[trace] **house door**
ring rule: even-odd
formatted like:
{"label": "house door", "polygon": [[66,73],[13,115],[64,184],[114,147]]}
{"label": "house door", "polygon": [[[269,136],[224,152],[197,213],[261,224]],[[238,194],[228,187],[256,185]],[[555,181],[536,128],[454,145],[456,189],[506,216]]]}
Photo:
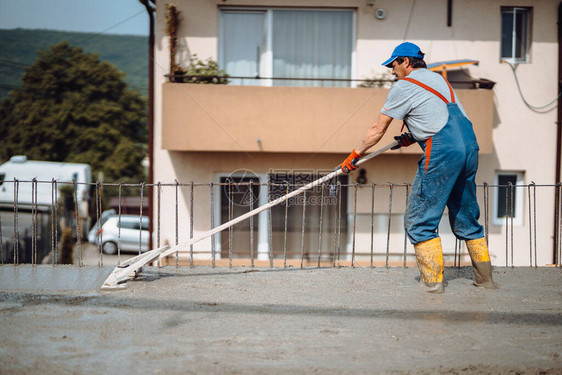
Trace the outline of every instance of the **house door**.
{"label": "house door", "polygon": [[[220,177],[220,224],[223,224],[246,213],[259,206],[260,200],[260,184],[259,177],[252,174],[243,176],[226,176]],[[220,254],[221,258],[249,258],[253,255],[256,259],[258,254],[257,247],[259,240],[258,234],[259,218],[257,215],[250,219],[242,221],[227,229],[223,230],[220,234]]]}
{"label": "house door", "polygon": [[[271,209],[271,252],[274,258],[298,259],[302,256],[306,260],[315,262],[319,259],[324,262],[332,262],[340,254],[345,254],[347,235],[347,176],[340,176],[330,183],[307,190],[306,195],[302,194],[289,200],[286,204],[277,205]],[[326,175],[331,171],[324,173],[308,173],[300,172],[270,174],[269,179],[271,186],[269,199],[272,200]],[[339,189],[337,184],[338,180],[340,184]]]}

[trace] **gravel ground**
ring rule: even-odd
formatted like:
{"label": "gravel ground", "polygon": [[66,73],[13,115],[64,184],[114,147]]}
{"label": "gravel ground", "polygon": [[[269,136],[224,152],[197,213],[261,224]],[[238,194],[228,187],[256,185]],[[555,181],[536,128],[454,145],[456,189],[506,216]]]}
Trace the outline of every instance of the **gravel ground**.
{"label": "gravel ground", "polygon": [[144,268],[142,273],[122,291],[100,292],[98,288],[113,268],[101,267],[1,266],[0,272],[0,374],[86,374],[138,372],[171,374],[312,373],[347,374],[562,374],[562,270],[552,268],[494,268],[494,276],[500,287],[497,291],[473,287],[471,268],[446,269],[447,292],[441,295],[425,294],[415,268],[267,269],[231,268]]}

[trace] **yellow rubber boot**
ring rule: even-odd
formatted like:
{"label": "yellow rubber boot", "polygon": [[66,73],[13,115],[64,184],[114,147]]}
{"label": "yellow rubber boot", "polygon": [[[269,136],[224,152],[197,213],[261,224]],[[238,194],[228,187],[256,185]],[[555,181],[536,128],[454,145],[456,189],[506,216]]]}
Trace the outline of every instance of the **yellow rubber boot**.
{"label": "yellow rubber boot", "polygon": [[475,286],[482,287],[489,289],[498,289],[492,278],[492,270],[487,243],[485,238],[479,238],[481,239],[467,240],[466,243],[473,267],[475,276]]}
{"label": "yellow rubber boot", "polygon": [[430,288],[427,292],[434,293],[444,293],[443,279],[444,263],[440,237],[436,238],[421,242],[414,245],[418,267],[420,272],[421,278],[425,285]]}

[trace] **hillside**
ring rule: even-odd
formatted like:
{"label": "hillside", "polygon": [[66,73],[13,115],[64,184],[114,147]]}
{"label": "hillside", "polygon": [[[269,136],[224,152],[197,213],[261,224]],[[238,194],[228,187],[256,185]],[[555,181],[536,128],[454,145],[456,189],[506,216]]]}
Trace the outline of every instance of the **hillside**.
{"label": "hillside", "polygon": [[36,59],[37,52],[42,49],[48,49],[50,46],[66,40],[73,46],[81,46],[84,51],[98,53],[101,60],[107,61],[115,65],[118,69],[126,74],[125,79],[131,89],[139,91],[145,97],[148,91],[148,37],[59,31],[20,29],[5,30],[0,29],[0,49],[2,53],[0,57],[0,101],[14,88],[20,86],[20,82],[26,66],[33,64]]}

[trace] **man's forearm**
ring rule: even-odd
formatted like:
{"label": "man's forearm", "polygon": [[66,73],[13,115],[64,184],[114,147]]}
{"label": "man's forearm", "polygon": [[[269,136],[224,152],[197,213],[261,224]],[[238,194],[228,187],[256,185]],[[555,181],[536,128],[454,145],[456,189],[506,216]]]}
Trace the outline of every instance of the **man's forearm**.
{"label": "man's forearm", "polygon": [[359,144],[355,149],[358,153],[363,155],[366,151],[375,145],[381,140],[389,126],[392,120],[392,118],[381,113],[378,117],[376,122],[368,129],[363,138]]}

